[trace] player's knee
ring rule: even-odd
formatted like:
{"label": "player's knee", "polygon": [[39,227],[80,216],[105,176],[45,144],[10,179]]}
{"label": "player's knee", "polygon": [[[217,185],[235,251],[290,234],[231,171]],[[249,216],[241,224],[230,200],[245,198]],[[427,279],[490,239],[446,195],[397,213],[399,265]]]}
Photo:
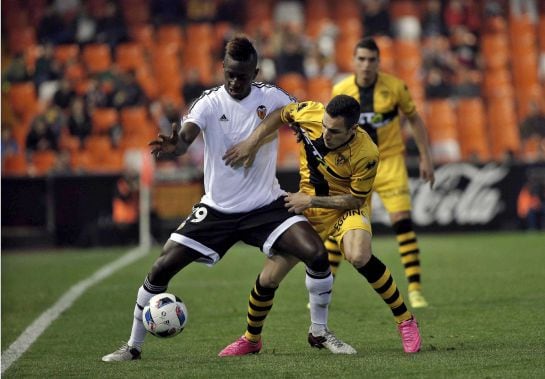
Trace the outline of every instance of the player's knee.
{"label": "player's knee", "polygon": [[345,257],[347,261],[348,261],[357,269],[361,268],[367,264],[371,257],[372,253],[370,249],[366,249],[362,247],[357,249],[349,250],[345,250]]}
{"label": "player's knee", "polygon": [[275,277],[275,276],[265,272],[261,272],[259,278],[259,283],[262,287],[267,288],[278,288],[282,279],[279,277]]}
{"label": "player's knee", "polygon": [[308,260],[303,262],[312,270],[318,272],[324,272],[329,270],[329,262],[328,255],[327,251],[321,242],[320,244],[316,245],[313,250],[310,254]]}

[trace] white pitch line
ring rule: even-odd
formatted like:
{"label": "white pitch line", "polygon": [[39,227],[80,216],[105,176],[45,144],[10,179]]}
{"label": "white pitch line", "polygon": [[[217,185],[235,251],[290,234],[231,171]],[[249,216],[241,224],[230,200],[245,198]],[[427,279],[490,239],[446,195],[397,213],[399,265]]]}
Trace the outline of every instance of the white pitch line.
{"label": "white pitch line", "polygon": [[16,361],[20,358],[37,339],[50,325],[54,321],[78,299],[87,289],[103,280],[118,270],[134,262],[148,253],[150,247],[138,247],[129,251],[118,259],[102,267],[92,275],[71,287],[57,302],[43,313],[27,327],[23,333],[1,354],[1,361],[2,365],[1,370],[2,374]]}

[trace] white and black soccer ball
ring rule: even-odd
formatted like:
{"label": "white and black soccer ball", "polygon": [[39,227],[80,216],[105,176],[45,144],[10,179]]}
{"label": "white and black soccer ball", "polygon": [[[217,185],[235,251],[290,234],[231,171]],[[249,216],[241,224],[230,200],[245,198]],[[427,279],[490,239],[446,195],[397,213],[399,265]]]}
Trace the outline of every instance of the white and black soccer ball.
{"label": "white and black soccer ball", "polygon": [[188,312],[186,306],[180,298],[170,293],[162,293],[152,297],[149,302],[144,308],[143,313],[143,323],[147,331],[155,336],[164,338],[168,337],[172,337],[182,332],[187,322],[188,316]]}

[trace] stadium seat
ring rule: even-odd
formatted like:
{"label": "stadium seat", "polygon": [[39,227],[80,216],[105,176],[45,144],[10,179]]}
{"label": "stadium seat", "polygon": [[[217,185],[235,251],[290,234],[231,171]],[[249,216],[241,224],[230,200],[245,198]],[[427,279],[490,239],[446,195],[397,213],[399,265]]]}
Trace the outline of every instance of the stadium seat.
{"label": "stadium seat", "polygon": [[8,91],[9,103],[15,115],[19,117],[23,117],[28,116],[32,114],[36,111],[38,103],[37,96],[35,87],[33,82],[23,82],[21,83],[15,83],[10,86]]}
{"label": "stadium seat", "polygon": [[329,5],[327,0],[315,0],[311,2],[306,2],[305,7],[305,23],[306,21],[305,34],[309,37],[313,39],[319,36],[323,26],[331,22]]}
{"label": "stadium seat", "polygon": [[277,85],[291,95],[297,98],[298,101],[302,101],[307,100],[306,85],[306,80],[303,75],[293,72],[284,74],[277,78]]}
{"label": "stadium seat", "polygon": [[114,108],[96,108],[93,112],[91,117],[92,121],[92,134],[107,134],[110,130],[115,124],[119,123],[119,116],[118,111]]}
{"label": "stadium seat", "polygon": [[91,155],[92,153],[85,149],[80,150],[70,151],[70,166],[73,171],[78,172],[84,172],[89,170],[92,165],[91,160],[92,160]]}
{"label": "stadium seat", "polygon": [[484,94],[489,98],[497,96],[505,96],[514,94],[514,88],[512,83],[512,79],[511,72],[506,68],[502,69],[497,69],[485,70],[484,74],[483,83]]}
{"label": "stadium seat", "polygon": [[11,176],[18,176],[27,175],[28,171],[28,167],[27,163],[26,158],[23,154],[15,154],[11,155],[8,155],[3,158],[2,175]]}
{"label": "stadium seat", "polygon": [[299,144],[297,143],[297,139],[293,132],[287,127],[284,127],[279,130],[279,144],[277,166],[282,169],[299,169]]}
{"label": "stadium seat", "polygon": [[430,143],[433,157],[435,162],[440,163],[454,162],[460,159],[460,152],[456,127],[456,114],[453,106],[450,100],[446,99],[435,99],[426,102],[426,125],[430,139]]}
{"label": "stadium seat", "polygon": [[155,44],[155,32],[153,26],[150,24],[140,24],[136,25],[132,25],[128,28],[128,32],[131,39],[133,41],[140,44],[143,48],[147,50],[151,50]]}
{"label": "stadium seat", "polygon": [[109,136],[95,135],[91,135],[86,138],[85,143],[85,149],[90,152],[92,157],[97,156],[103,156],[109,153],[112,149],[112,145],[111,140]]}
{"label": "stadium seat", "polygon": [[[395,69],[394,56],[394,46],[392,38],[385,36],[376,36],[374,38],[380,50],[380,66],[382,71],[393,74],[395,73]],[[354,47],[352,45],[352,50]]]}
{"label": "stadium seat", "polygon": [[36,151],[32,154],[31,163],[36,175],[45,175],[49,173],[54,167],[56,163],[57,157],[56,152],[49,150],[44,150],[40,151]]}
{"label": "stadium seat", "polygon": [[507,154],[518,154],[520,147],[520,137],[514,107],[514,98],[511,96],[505,96],[501,97],[496,97],[489,99],[486,112],[488,123],[488,136],[490,143],[492,158],[499,161],[504,160]]}
{"label": "stadium seat", "polygon": [[107,71],[110,67],[112,62],[110,50],[109,46],[106,44],[92,44],[86,45],[83,49],[83,62],[89,72],[93,74],[102,72]]}
{"label": "stadium seat", "polygon": [[395,71],[398,76],[405,81],[410,83],[419,82],[420,72],[422,63],[421,47],[419,41],[396,39],[395,38],[393,48],[395,56],[394,63],[395,61]]}
{"label": "stadium seat", "polygon": [[483,102],[481,98],[464,98],[459,100],[457,107],[457,130],[462,159],[466,161],[477,158],[481,161],[487,161],[490,157],[490,152],[486,130],[486,117]]}
{"label": "stadium seat", "polygon": [[144,0],[120,0],[121,5],[120,8],[122,12],[125,22],[128,26],[148,23],[150,20],[149,2]]}
{"label": "stadium seat", "polygon": [[131,107],[123,108],[120,112],[120,119],[124,135],[128,135],[145,134],[147,129],[150,127],[150,122],[147,109],[143,106],[137,106],[135,107]]}
{"label": "stadium seat", "polygon": [[503,34],[493,34],[489,33],[483,35],[481,41],[481,50],[484,58],[484,62],[487,69],[501,69],[505,68],[509,62],[509,57],[510,53],[509,48],[509,42],[507,36]]}
{"label": "stadium seat", "polygon": [[[332,14],[333,19],[338,26],[342,29],[343,25],[345,25],[347,21],[351,23],[352,21],[359,20],[359,31],[358,38],[361,37],[362,27],[361,16],[362,9],[360,5],[360,1],[356,0],[335,0],[334,4],[331,8]],[[348,27],[352,28],[353,26]]]}
{"label": "stadium seat", "polygon": [[152,100],[156,100],[159,94],[159,88],[156,80],[149,65],[145,65],[138,68],[136,72],[136,78],[143,91],[144,91],[148,99]]}
{"label": "stadium seat", "polygon": [[317,101],[322,102],[324,105],[328,103],[331,97],[332,87],[332,83],[330,79],[326,77],[322,76],[318,76],[307,79],[307,87],[306,92],[308,98]]}
{"label": "stadium seat", "polygon": [[54,58],[64,66],[68,61],[72,61],[77,62],[79,58],[79,54],[80,50],[78,44],[64,44],[55,46],[54,51]]}
{"label": "stadium seat", "polygon": [[390,3],[388,9],[392,20],[397,20],[402,17],[413,16],[419,18],[420,16],[418,5],[414,0],[396,0],[391,2]]}
{"label": "stadium seat", "polygon": [[136,70],[141,66],[145,65],[144,51],[141,45],[133,42],[123,43],[118,45],[115,50],[115,60],[117,65],[120,70],[125,71]]}
{"label": "stadium seat", "polygon": [[160,25],[156,31],[156,42],[159,44],[174,44],[178,50],[178,51],[182,51],[184,44],[184,40],[181,27],[178,25]]}
{"label": "stadium seat", "polygon": [[29,25],[30,26],[19,27],[16,31],[9,33],[8,38],[8,45],[10,53],[15,54],[20,53],[24,53],[26,49],[37,44],[36,37],[36,32],[34,27]]}

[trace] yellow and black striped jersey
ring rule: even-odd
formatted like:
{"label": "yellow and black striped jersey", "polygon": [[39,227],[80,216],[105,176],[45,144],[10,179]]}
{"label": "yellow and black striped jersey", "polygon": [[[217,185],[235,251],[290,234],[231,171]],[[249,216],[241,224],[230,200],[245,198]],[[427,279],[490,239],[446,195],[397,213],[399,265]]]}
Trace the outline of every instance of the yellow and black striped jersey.
{"label": "yellow and black striped jersey", "polygon": [[281,116],[283,122],[291,124],[298,132],[302,138],[300,150],[300,172],[301,176],[300,191],[311,195],[328,196],[351,194],[356,197],[365,198],[371,194],[379,159],[377,146],[366,132],[358,128],[355,134],[347,143],[336,149],[330,150],[325,146],[322,131],[322,122],[325,109],[322,103],[310,101],[305,102],[288,104],[283,108]]}
{"label": "yellow and black striped jersey", "polygon": [[379,71],[376,82],[367,88],[361,87],[357,85],[354,73],[333,86],[332,97],[341,94],[352,96],[360,103],[361,110],[359,123],[362,128],[367,131],[378,147],[382,158],[403,153],[405,148],[401,132],[399,116],[399,110],[409,117],[415,114],[416,108],[405,82],[394,76]]}

